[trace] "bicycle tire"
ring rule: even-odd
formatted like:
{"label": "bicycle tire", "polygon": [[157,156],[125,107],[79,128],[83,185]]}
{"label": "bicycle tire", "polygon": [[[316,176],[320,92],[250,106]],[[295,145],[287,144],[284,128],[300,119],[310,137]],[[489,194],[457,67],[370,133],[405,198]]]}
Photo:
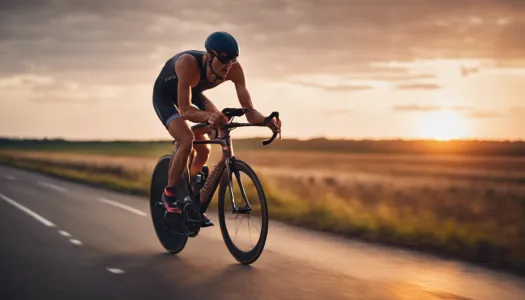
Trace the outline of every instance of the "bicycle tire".
{"label": "bicycle tire", "polygon": [[[268,226],[269,220],[267,202],[263,187],[254,170],[245,162],[239,159],[234,159],[229,173],[228,175],[225,169],[219,188],[218,203],[218,212],[220,228],[223,239],[231,255],[239,262],[243,264],[251,264],[259,259],[266,243],[268,231]],[[258,198],[261,205],[262,221],[259,240],[253,249],[250,251],[245,252],[236,247],[229,235],[226,225],[226,218],[224,209],[225,201],[225,194],[228,190],[229,186],[228,176],[233,180],[236,180],[235,176],[231,176],[231,175],[235,169],[247,175],[253,183],[257,191]]]}
{"label": "bicycle tire", "polygon": [[150,188],[150,210],[153,226],[159,241],[165,250],[172,254],[176,254],[182,251],[185,247],[188,239],[187,235],[180,234],[166,229],[166,221],[164,217],[164,214],[166,210],[163,206],[159,207],[158,203],[162,202],[161,197],[164,188],[168,181],[168,171],[172,155],[165,155],[160,158],[155,166],[152,176]]}

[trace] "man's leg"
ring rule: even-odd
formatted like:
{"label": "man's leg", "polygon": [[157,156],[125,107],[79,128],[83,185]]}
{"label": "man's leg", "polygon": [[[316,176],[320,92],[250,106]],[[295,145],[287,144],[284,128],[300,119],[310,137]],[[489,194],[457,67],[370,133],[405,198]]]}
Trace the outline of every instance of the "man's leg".
{"label": "man's leg", "polygon": [[[211,150],[211,145],[206,144],[193,145],[196,152],[195,158],[194,156],[190,169],[191,177],[195,176],[197,172],[201,171],[203,167],[207,162],[209,158]],[[201,93],[197,93],[192,95],[192,101],[199,109],[204,110],[210,112],[214,112],[219,111],[211,101]],[[208,127],[196,129],[193,132],[195,140],[209,140],[207,134],[212,130]],[[214,226],[213,222],[209,219],[205,213],[203,213],[203,225],[200,227],[205,227]]]}
{"label": "man's leg", "polygon": [[176,141],[178,145],[177,150],[174,154],[172,159],[172,163],[170,166],[168,182],[168,186],[173,187],[177,185],[187,165],[189,155],[193,149],[194,136],[191,130],[184,120],[180,117],[174,119],[169,123],[168,127],[168,131],[170,134]]}
{"label": "man's leg", "polygon": [[153,96],[153,105],[156,113],[159,118],[178,145],[177,150],[172,157],[168,173],[168,185],[166,186],[162,195],[162,199],[165,204],[168,211],[180,213],[175,204],[176,199],[174,190],[179,181],[182,176],[184,169],[187,165],[188,156],[192,150],[192,145],[194,137],[191,130],[181,116],[179,111],[170,97],[160,91],[159,93],[155,88]]}
{"label": "man's leg", "polygon": [[[192,178],[197,174],[197,172],[201,171],[203,167],[207,162],[209,158],[211,151],[211,144],[199,144],[193,146],[195,150],[195,156],[193,159],[190,171]],[[193,131],[195,141],[196,140],[209,140],[207,133],[210,130],[207,128],[200,128]]]}
{"label": "man's leg", "polygon": [[[191,168],[190,172],[192,177],[196,175],[196,173],[200,171],[207,162],[209,158],[211,151],[211,144],[200,144],[198,145],[194,145],[194,147],[196,154],[192,162]],[[220,112],[214,104],[205,96],[201,93],[192,96],[193,101],[198,108],[210,112]],[[196,129],[193,131],[195,140],[209,140],[209,137],[206,135],[212,130],[208,127]]]}
{"label": "man's leg", "polygon": [[188,126],[183,119],[179,115],[169,121],[168,126],[168,131],[178,144],[176,152],[173,154],[168,173],[168,183],[162,195],[162,199],[168,212],[177,213],[182,213],[176,204],[177,197],[176,199],[175,189],[181,178],[185,168],[186,168],[189,155],[192,150],[193,134]]}

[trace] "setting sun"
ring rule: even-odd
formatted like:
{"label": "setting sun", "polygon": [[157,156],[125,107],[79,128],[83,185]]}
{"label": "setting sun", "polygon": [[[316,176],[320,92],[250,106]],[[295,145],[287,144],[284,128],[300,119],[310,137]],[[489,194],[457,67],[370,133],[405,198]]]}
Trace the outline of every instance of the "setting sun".
{"label": "setting sun", "polygon": [[420,131],[424,138],[429,138],[444,141],[464,137],[465,133],[465,123],[463,118],[455,112],[446,110],[442,110],[427,114],[421,119]]}

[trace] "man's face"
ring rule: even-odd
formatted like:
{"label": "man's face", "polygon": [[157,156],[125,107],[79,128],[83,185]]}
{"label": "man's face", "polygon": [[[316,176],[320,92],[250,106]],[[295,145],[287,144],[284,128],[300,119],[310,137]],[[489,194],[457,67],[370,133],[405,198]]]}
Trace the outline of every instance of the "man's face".
{"label": "man's face", "polygon": [[228,73],[234,63],[236,63],[236,58],[215,56],[212,62],[212,65],[214,69],[221,77],[225,77]]}

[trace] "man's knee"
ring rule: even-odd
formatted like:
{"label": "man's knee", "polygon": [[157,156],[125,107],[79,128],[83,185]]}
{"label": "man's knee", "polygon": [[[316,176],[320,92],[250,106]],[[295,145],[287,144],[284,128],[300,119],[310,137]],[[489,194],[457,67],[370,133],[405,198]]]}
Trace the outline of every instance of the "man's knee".
{"label": "man's knee", "polygon": [[[193,146],[196,151],[198,156],[201,157],[208,157],[211,152],[211,146],[208,144],[198,144]],[[204,134],[195,134],[195,140],[199,140],[200,141],[204,140],[208,140]]]}
{"label": "man's knee", "polygon": [[195,145],[194,148],[196,150],[198,158],[199,157],[207,158],[210,155],[211,151],[210,146],[208,145],[204,145],[200,144],[202,145]]}
{"label": "man's knee", "polygon": [[190,130],[189,133],[186,134],[182,136],[178,142],[180,150],[188,154],[193,150],[193,145],[194,137],[192,132]]}
{"label": "man's knee", "polygon": [[181,117],[173,120],[169,123],[168,130],[170,134],[176,141],[178,145],[179,150],[189,155],[193,148],[193,142],[195,138],[194,134]]}

